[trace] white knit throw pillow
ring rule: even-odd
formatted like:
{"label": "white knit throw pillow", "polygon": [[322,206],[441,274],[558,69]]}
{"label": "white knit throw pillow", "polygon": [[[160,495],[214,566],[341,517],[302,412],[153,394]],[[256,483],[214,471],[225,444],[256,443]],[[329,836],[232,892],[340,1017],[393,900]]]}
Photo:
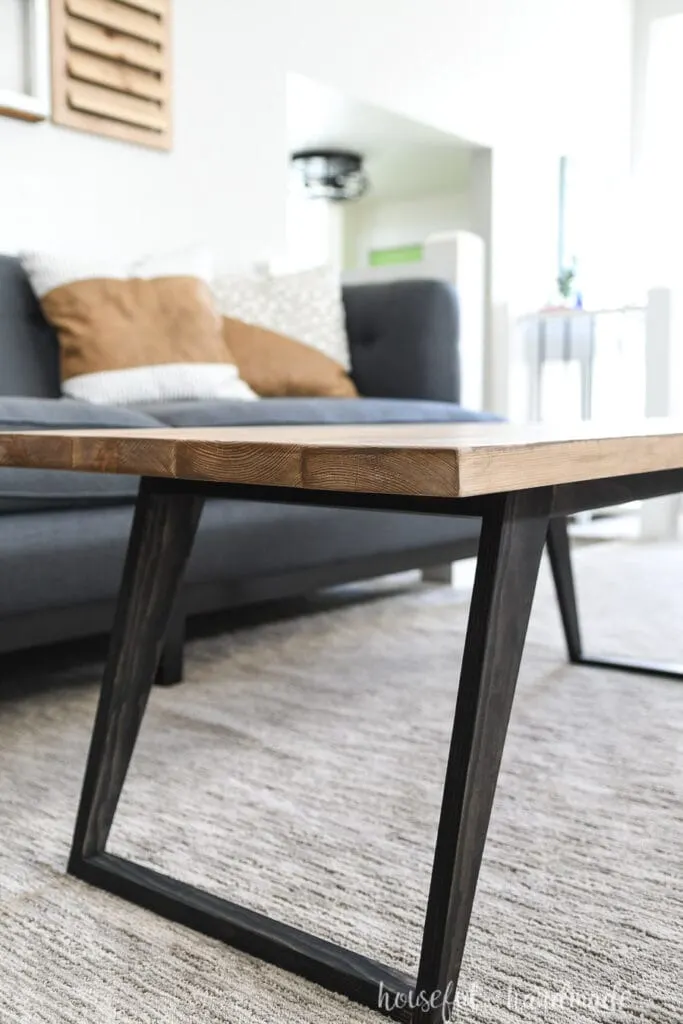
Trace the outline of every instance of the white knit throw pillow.
{"label": "white knit throw pillow", "polygon": [[302,271],[279,275],[266,273],[236,274],[224,274],[214,281],[214,293],[219,311],[223,315],[275,331],[317,349],[349,370],[351,366],[349,346],[346,330],[340,277],[333,268],[324,266]]}

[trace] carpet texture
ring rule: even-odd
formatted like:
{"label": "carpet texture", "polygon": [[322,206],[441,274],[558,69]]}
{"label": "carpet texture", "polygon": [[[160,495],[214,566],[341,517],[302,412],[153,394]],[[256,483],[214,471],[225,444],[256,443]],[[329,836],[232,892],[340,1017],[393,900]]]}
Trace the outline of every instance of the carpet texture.
{"label": "carpet texture", "polygon": [[[186,685],[154,691],[108,848],[410,971],[415,971],[467,613],[467,594],[405,578],[360,586],[316,613],[194,641],[189,647]],[[683,1018],[683,684],[566,665],[551,584],[545,569],[539,584],[462,973],[458,1020],[471,1024],[610,1022],[614,1024],[679,1024]],[[45,668],[30,682],[18,667],[0,702],[0,1024],[343,1024],[366,1024],[379,1018],[372,1012],[65,876],[64,871],[97,693],[98,664]],[[597,650],[683,659],[681,627],[683,547],[601,543],[579,549],[576,562],[588,646]]]}

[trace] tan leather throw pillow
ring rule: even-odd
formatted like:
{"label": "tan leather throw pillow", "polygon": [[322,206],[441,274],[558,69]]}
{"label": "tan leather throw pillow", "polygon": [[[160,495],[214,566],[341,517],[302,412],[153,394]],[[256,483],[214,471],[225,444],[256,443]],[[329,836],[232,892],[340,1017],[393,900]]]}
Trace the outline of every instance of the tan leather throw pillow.
{"label": "tan leather throw pillow", "polygon": [[48,321],[55,327],[59,338],[62,392],[70,397],[100,404],[121,404],[178,399],[227,398],[256,399],[254,392],[240,379],[235,360],[223,341],[221,317],[217,313],[208,280],[210,273],[202,252],[189,250],[174,256],[152,258],[127,268],[109,267],[78,268],[72,261],[36,254],[23,257],[22,261]]}
{"label": "tan leather throw pillow", "polygon": [[314,348],[279,333],[232,318],[223,317],[223,336],[226,347],[234,356],[242,379],[261,397],[300,397],[309,396],[332,397],[358,397],[357,389],[341,364]]}

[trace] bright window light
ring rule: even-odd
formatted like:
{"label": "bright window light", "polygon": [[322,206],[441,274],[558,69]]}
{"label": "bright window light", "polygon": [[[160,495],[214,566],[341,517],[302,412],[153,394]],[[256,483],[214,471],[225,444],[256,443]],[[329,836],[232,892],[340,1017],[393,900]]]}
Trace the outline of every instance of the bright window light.
{"label": "bright window light", "polygon": [[683,233],[683,136],[680,126],[680,105],[683,92],[683,13],[659,19],[652,24],[650,39],[645,116],[644,165],[641,200],[644,217],[644,239],[649,283],[653,285],[679,284],[681,275],[680,239]]}

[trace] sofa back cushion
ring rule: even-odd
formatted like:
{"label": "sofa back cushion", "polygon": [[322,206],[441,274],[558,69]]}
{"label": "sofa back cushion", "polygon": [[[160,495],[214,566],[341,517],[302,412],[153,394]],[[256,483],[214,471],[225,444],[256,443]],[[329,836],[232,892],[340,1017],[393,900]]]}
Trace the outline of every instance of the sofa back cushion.
{"label": "sofa back cushion", "polygon": [[58,397],[60,393],[58,342],[54,331],[46,322],[24,271],[16,258],[0,254],[0,395],[22,395],[38,397]]}

